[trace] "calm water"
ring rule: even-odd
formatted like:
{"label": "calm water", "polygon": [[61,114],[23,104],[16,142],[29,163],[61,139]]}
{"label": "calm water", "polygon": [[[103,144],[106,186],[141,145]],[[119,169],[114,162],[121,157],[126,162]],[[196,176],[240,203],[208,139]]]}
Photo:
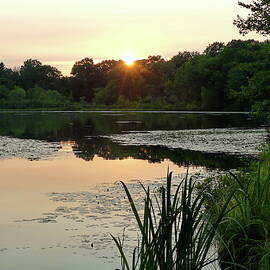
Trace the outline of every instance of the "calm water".
{"label": "calm water", "polygon": [[245,155],[249,149],[251,155],[256,154],[258,145],[267,138],[267,131],[246,114],[199,114],[144,112],[131,113],[123,112],[45,112],[0,113],[0,206],[1,212],[0,229],[1,233],[0,250],[0,270],[85,269],[114,269],[119,266],[116,249],[109,236],[110,231],[118,236],[126,228],[128,250],[136,237],[136,231],[127,202],[118,180],[126,181],[139,205],[142,199],[142,194],[138,184],[139,180],[150,186],[153,190],[163,183],[168,165],[174,173],[176,183],[189,166],[191,173],[208,173],[216,169],[225,170],[242,166],[246,161]]}

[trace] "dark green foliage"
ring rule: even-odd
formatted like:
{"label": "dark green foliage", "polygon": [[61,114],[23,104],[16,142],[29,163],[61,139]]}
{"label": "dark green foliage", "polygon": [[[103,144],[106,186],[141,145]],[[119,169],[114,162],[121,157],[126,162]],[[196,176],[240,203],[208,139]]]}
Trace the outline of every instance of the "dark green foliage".
{"label": "dark green foliage", "polygon": [[52,108],[56,108],[61,106],[65,100],[65,99],[59,92],[51,90],[47,90],[47,91],[42,88],[39,88],[35,87],[37,88],[32,88],[27,91],[27,102],[28,102],[30,106],[28,107],[39,108],[45,108],[47,107]]}
{"label": "dark green foliage", "polygon": [[252,2],[247,4],[241,1],[239,1],[239,5],[244,8],[248,9],[250,12],[245,20],[244,18],[243,18],[238,15],[236,21],[235,19],[234,24],[238,27],[241,34],[245,35],[251,31],[255,31],[260,34],[265,35],[269,35],[270,33],[270,1],[268,0],[253,0]]}
{"label": "dark green foliage", "polygon": [[219,54],[225,47],[225,44],[222,42],[215,42],[211,44],[207,46],[207,47],[204,51],[205,54],[211,56],[215,56]]}
{"label": "dark green foliage", "polygon": [[172,57],[171,61],[172,61],[176,68],[177,69],[181,67],[187,62],[188,62],[194,58],[195,57],[199,55],[201,55],[197,52],[191,52],[185,51],[183,52],[179,52],[176,56]]}
{"label": "dark green foliage", "polygon": [[11,108],[24,108],[25,106],[25,100],[26,94],[25,90],[19,87],[16,87],[10,91],[9,92],[7,97],[7,101]]}
{"label": "dark green foliage", "polygon": [[20,79],[21,83],[20,85],[25,89],[27,89],[38,86],[47,89],[54,89],[57,87],[57,83],[62,77],[62,76],[61,72],[54,67],[47,65],[42,65],[41,61],[35,60],[30,59],[26,61],[25,61],[23,66],[21,66],[20,71]]}
{"label": "dark green foliage", "polygon": [[101,70],[94,64],[93,59],[87,58],[85,58],[80,61],[76,62],[72,68],[71,73],[72,77],[71,78],[72,91],[72,95],[75,101],[79,101],[82,97],[84,97],[86,101],[90,102],[92,99],[94,95],[94,88],[103,86],[105,84],[104,83]]}
{"label": "dark green foliage", "polygon": [[[208,186],[208,191],[213,197],[214,201],[221,203],[227,200],[231,191],[236,191],[229,205],[231,211],[227,213],[223,224],[219,227],[219,231],[224,241],[219,243],[219,256],[222,261],[221,266],[222,269],[246,269],[267,270],[270,266],[270,240],[269,236],[270,228],[269,222],[270,218],[270,172],[269,167],[270,163],[270,153],[269,148],[262,153],[259,161],[252,164],[249,169],[236,175],[232,174],[222,178],[214,185],[212,180]],[[216,204],[216,208],[208,209],[217,215],[223,210]],[[231,267],[232,257],[238,266]],[[212,205],[212,201],[208,201],[208,205]]]}
{"label": "dark green foliage", "polygon": [[[137,60],[132,66],[127,66],[123,61],[107,60],[95,64],[92,58],[86,58],[75,63],[72,69],[70,77],[65,77],[55,68],[47,65],[43,65],[39,60],[28,59],[19,70],[13,70],[6,68],[4,64],[0,62],[0,108],[36,108],[38,103],[42,108],[54,106],[69,109],[95,108],[152,109],[181,110],[217,110],[252,111],[250,110],[267,111],[269,107],[270,63],[270,43],[251,40],[244,41],[240,40],[233,40],[227,44],[215,42],[207,46],[203,54],[196,52],[180,52],[170,60],[165,60],[160,55],[150,56],[146,59]],[[22,88],[26,94],[33,88],[41,88],[46,91],[53,90],[63,95],[63,102],[54,101],[46,102],[35,101],[28,102],[16,101],[13,96],[8,100],[8,92],[17,87]]]}
{"label": "dark green foliage", "polygon": [[95,89],[95,93],[93,102],[96,104],[100,104],[108,106],[109,105],[115,104],[117,101],[117,94],[115,90],[114,91],[112,87],[106,86],[108,87],[101,88],[97,88]]}
{"label": "dark green foliage", "polygon": [[222,63],[219,58],[217,58],[201,55],[183,65],[183,67],[177,71],[175,78],[174,87],[175,94],[186,109],[207,110],[217,110],[224,107],[224,96],[225,94],[223,89],[225,84],[225,80]]}
{"label": "dark green foliage", "polygon": [[65,97],[61,95],[58,91],[52,90],[46,90],[42,88],[38,87],[32,88],[27,91],[20,87],[15,86],[13,89],[9,90],[4,86],[0,85],[0,104],[1,108],[21,109],[26,108],[64,108],[70,101]]}

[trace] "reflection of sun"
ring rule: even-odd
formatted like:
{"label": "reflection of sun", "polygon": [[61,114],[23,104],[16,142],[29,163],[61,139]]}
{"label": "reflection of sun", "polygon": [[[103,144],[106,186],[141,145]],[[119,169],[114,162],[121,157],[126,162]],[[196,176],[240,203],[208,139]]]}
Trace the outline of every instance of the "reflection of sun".
{"label": "reflection of sun", "polygon": [[125,64],[129,66],[133,65],[136,59],[136,58],[133,53],[128,52],[128,53],[123,54],[121,58],[125,63]]}
{"label": "reflection of sun", "polygon": [[75,141],[61,141],[60,144],[61,144],[61,148],[57,151],[62,152],[73,152],[73,147],[77,145],[76,144]]}

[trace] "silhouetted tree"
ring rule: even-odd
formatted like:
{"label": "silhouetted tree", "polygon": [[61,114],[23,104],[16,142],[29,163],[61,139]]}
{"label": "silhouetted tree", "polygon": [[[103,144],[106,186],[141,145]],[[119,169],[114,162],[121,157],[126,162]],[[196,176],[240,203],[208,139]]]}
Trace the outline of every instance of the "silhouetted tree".
{"label": "silhouetted tree", "polygon": [[171,61],[174,63],[176,68],[180,68],[182,66],[188,61],[189,61],[193,58],[201,54],[198,52],[191,52],[185,51],[183,52],[178,52],[178,54],[176,56],[172,57]]}
{"label": "silhouetted tree", "polygon": [[35,86],[37,82],[41,80],[42,79],[41,77],[40,68],[42,65],[43,64],[39,61],[35,59],[29,59],[25,61],[23,67],[22,65],[20,69],[21,85],[26,89],[27,89]]}
{"label": "silhouetted tree", "polygon": [[85,98],[86,101],[90,102],[92,99],[94,95],[94,88],[96,88],[104,86],[104,83],[102,73],[100,69],[95,65],[93,59],[89,58],[84,58],[73,65],[71,73],[72,77],[72,95],[75,100],[78,101],[82,98]]}
{"label": "silhouetted tree", "polygon": [[150,66],[151,66],[157,63],[161,63],[165,62],[164,58],[162,56],[158,55],[154,56],[148,56],[148,58],[146,60],[147,65]]}
{"label": "silhouetted tree", "polygon": [[111,71],[116,65],[118,61],[114,60],[105,60],[101,61],[102,62],[96,64],[96,66],[101,72],[106,73]]}
{"label": "silhouetted tree", "polygon": [[11,89],[13,88],[15,84],[17,84],[19,80],[18,81],[18,76],[14,76],[17,75],[18,75],[16,71],[12,71],[12,69],[6,67],[2,61],[0,64],[0,85],[4,85],[5,86],[9,89]]}
{"label": "silhouetted tree", "polygon": [[120,60],[116,66],[112,70],[109,74],[109,84],[112,89],[117,92],[118,97],[122,96],[128,100],[136,100],[142,97],[143,90],[145,83],[143,73],[148,71],[142,66],[136,63],[131,66],[127,66],[124,62]]}
{"label": "silhouetted tree", "polygon": [[29,60],[25,61],[23,66],[21,66],[20,71],[21,86],[26,89],[28,89],[37,86],[42,87],[46,89],[54,89],[58,88],[57,82],[61,79],[62,75],[62,73],[56,68],[49,65],[44,65],[39,61],[35,59],[27,59]]}
{"label": "silhouetted tree", "polygon": [[234,20],[234,25],[235,25],[239,28],[239,32],[244,35],[245,35],[251,31],[255,31],[260,34],[265,35],[269,35],[270,33],[270,0],[253,0],[251,3],[247,4],[241,1],[239,3],[240,6],[247,9],[252,13],[248,14],[247,18],[242,18],[242,17],[238,15],[236,20]]}
{"label": "silhouetted tree", "polygon": [[5,66],[3,62],[1,62],[0,65],[0,76],[4,73],[5,69]]}
{"label": "silhouetted tree", "polygon": [[[87,106],[86,102],[92,102],[92,106],[101,104],[126,108],[133,106],[138,108],[143,107],[151,108],[211,110],[249,110],[253,108],[260,110],[266,110],[270,108],[269,78],[270,62],[269,54],[270,48],[270,42],[266,41],[262,42],[251,40],[233,40],[226,44],[217,41],[209,45],[202,54],[195,52],[180,52],[170,60],[166,60],[158,55],[135,61],[134,65],[128,66],[122,61],[105,60],[97,64],[89,57],[75,63],[72,69],[70,77],[63,77],[60,71],[35,59],[28,59],[19,70],[6,68],[4,64],[0,62],[0,108],[60,108],[77,109]],[[76,101],[81,101],[80,105]]]}
{"label": "silhouetted tree", "polygon": [[215,42],[211,44],[207,46],[207,47],[204,51],[204,53],[210,56],[215,56],[217,55],[224,49],[225,45],[223,42]]}
{"label": "silhouetted tree", "polygon": [[102,62],[98,63],[95,65],[100,72],[99,76],[100,82],[100,86],[104,86],[108,83],[109,75],[108,77],[109,72],[113,70],[117,64],[119,62],[115,60],[103,60]]}

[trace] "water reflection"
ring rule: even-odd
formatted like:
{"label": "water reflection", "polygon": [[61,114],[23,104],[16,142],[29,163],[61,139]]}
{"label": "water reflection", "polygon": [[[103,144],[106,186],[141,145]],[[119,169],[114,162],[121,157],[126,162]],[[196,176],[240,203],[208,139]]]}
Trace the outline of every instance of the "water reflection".
{"label": "water reflection", "polygon": [[[92,160],[96,156],[101,157],[107,160],[132,158],[146,160],[150,162],[159,162],[168,159],[180,166],[194,165],[201,166],[223,168],[229,168],[244,165],[245,159],[241,157],[234,157],[223,154],[209,154],[193,151],[176,149],[172,150],[167,147],[155,146],[123,146],[109,140],[100,137],[100,135],[105,135],[120,134],[131,131],[171,130],[192,129],[222,128],[239,127],[243,128],[257,127],[261,124],[253,120],[247,115],[234,115],[201,114],[161,113],[111,113],[107,112],[95,113],[74,113],[26,112],[24,113],[1,113],[0,122],[0,136],[7,136],[15,138],[47,141],[48,143],[55,142],[59,144],[54,151],[66,152],[73,151],[77,157],[88,161]],[[18,150],[14,149],[13,157],[21,157]],[[38,152],[32,159],[38,159]],[[46,148],[52,150],[53,146],[49,146]],[[53,154],[49,151],[48,157]],[[31,159],[27,155],[26,158]]]}
{"label": "water reflection", "polygon": [[244,157],[239,157],[223,154],[218,154],[204,153],[197,151],[193,151],[178,149],[171,149],[166,147],[158,146],[126,146],[115,143],[107,139],[97,138],[93,138],[90,140],[82,140],[77,142],[73,147],[74,152],[77,158],[78,157],[88,161],[93,160],[96,155],[107,160],[125,159],[130,158],[141,160],[146,160],[151,163],[160,163],[167,159],[179,166],[203,166],[209,168],[217,168],[228,169],[238,167],[244,165],[248,159]]}
{"label": "water reflection", "polygon": [[[177,130],[189,129],[240,127],[247,128],[260,126],[259,124],[249,119],[247,115],[197,115],[173,113],[168,114],[156,113],[58,113],[19,112],[14,113],[0,113],[0,210],[3,217],[0,222],[1,238],[0,249],[1,269],[19,269],[23,270],[48,269],[77,269],[81,270],[92,269],[112,270],[120,266],[109,233],[121,234],[123,227],[128,227],[127,242],[134,236],[135,231],[127,201],[119,184],[119,180],[125,180],[138,203],[142,200],[142,193],[138,179],[154,189],[164,183],[167,166],[174,172],[174,183],[179,182],[187,166],[191,166],[190,173],[206,172],[203,167],[225,169],[239,167],[247,161],[243,157],[208,153],[177,149],[171,149],[165,146],[135,145],[123,145],[101,136],[108,135],[121,134],[131,131]],[[211,169],[206,173],[212,173]]]}
{"label": "water reflection", "polygon": [[247,127],[258,127],[260,123],[253,120],[247,115],[223,114],[206,114],[156,113],[130,113],[126,112],[121,114],[109,113],[86,113],[65,112],[57,113],[50,112],[8,113],[1,112],[0,117],[0,135],[26,139],[37,139],[55,141],[72,141],[87,136],[118,134],[126,131],[157,130],[203,129],[212,128]]}
{"label": "water reflection", "polygon": [[59,147],[58,152],[73,152],[75,148],[76,149],[78,147],[77,143],[74,141],[61,141],[60,144],[60,149]]}

